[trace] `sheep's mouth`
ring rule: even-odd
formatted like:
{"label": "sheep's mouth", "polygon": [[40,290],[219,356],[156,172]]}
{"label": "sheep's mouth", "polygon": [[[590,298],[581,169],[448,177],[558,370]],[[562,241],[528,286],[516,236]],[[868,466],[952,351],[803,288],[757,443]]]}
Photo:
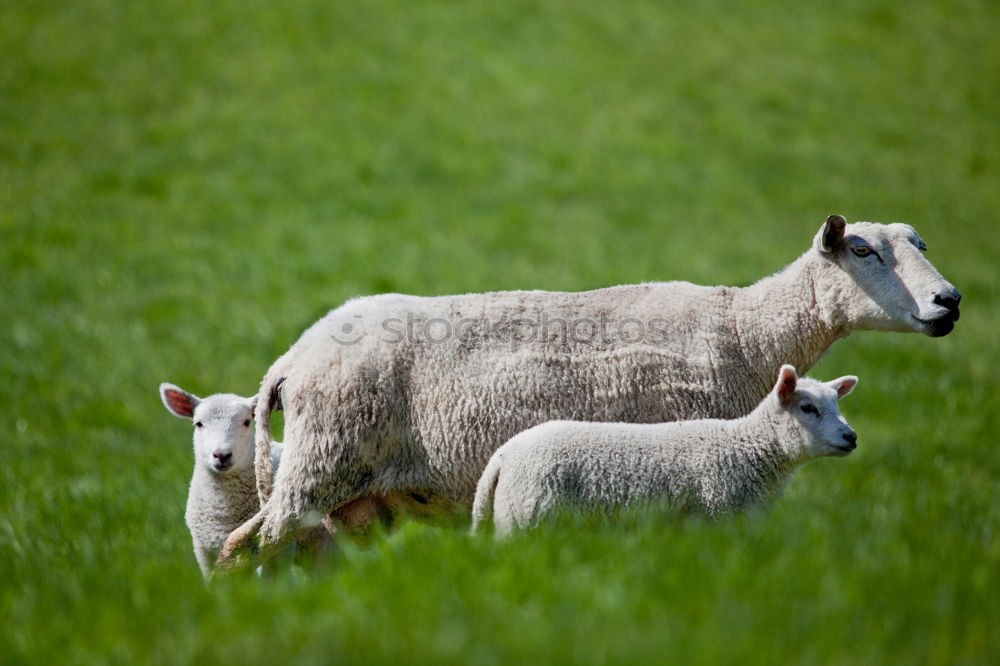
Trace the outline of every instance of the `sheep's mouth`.
{"label": "sheep's mouth", "polygon": [[233,463],[229,462],[224,463],[214,464],[211,466],[216,473],[223,474],[230,470],[233,466]]}
{"label": "sheep's mouth", "polygon": [[927,320],[919,318],[915,315],[911,315],[922,327],[925,333],[931,337],[942,337],[950,333],[955,328],[955,323],[959,318],[959,313],[957,307],[939,318]]}
{"label": "sheep's mouth", "polygon": [[834,455],[839,456],[846,456],[853,452],[857,448],[857,444],[830,444],[835,451]]}

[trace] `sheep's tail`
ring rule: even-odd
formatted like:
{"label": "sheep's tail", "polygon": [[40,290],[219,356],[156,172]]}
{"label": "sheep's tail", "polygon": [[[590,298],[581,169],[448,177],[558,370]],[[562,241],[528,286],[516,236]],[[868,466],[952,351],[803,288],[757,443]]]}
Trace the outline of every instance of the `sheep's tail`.
{"label": "sheep's tail", "polygon": [[471,532],[476,533],[479,529],[482,522],[489,519],[492,513],[495,492],[501,469],[501,460],[499,455],[494,454],[490,459],[477,485],[472,511],[472,521]]}
{"label": "sheep's tail", "polygon": [[272,457],[272,439],[270,429],[270,415],[280,404],[280,392],[284,377],[273,378],[267,377],[262,385],[258,395],[255,413],[256,426],[255,433],[255,470],[258,496],[262,507],[271,495],[273,470]]}

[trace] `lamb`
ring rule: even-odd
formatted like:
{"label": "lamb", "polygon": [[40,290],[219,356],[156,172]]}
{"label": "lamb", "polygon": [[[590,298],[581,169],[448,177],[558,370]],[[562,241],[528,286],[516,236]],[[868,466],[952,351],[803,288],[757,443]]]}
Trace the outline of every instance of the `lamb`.
{"label": "lamb", "polygon": [[533,527],[560,505],[600,509],[663,500],[675,511],[702,514],[714,518],[734,513],[764,501],[778,491],[798,467],[820,456],[846,456],[857,447],[857,435],[838,410],[838,401],[855,389],[857,378],[849,375],[825,384],[808,378],[798,379],[794,366],[784,365],[771,392],[750,415],[731,420],[707,419],[655,424],[597,423],[553,420],[516,435],[493,454],[479,482],[473,506],[473,533],[492,515],[496,536],[505,536],[515,529]]}
{"label": "lamb", "polygon": [[[921,253],[926,246],[911,225],[862,222],[848,225],[842,216],[833,215],[822,225],[808,250],[785,269],[746,288],[700,286],[684,282],[648,283],[577,293],[523,291],[422,298],[394,293],[355,299],[334,310],[309,328],[272,366],[261,383],[257,429],[258,490],[264,503],[260,512],[232,534],[219,558],[227,566],[270,557],[308,525],[308,518],[387,491],[415,492],[444,506],[469,506],[480,475],[492,453],[514,434],[552,419],[647,423],[703,418],[735,418],[749,413],[769,392],[775,372],[787,361],[806,373],[836,341],[857,330],[918,332],[937,337],[949,333],[958,319],[960,294]],[[270,442],[266,414],[280,403],[285,408],[286,458],[274,477],[273,494],[266,462]]]}
{"label": "lamb", "polygon": [[[202,399],[170,383],[162,383],[159,388],[161,398],[168,411],[178,417],[191,419],[194,423],[195,465],[186,505],[185,520],[191,534],[196,559],[204,577],[210,578],[216,558],[225,540],[233,530],[255,514],[259,508],[254,469],[254,431],[251,425],[256,397],[248,398],[232,394],[215,394]],[[269,460],[272,469],[277,469],[283,447],[276,441],[271,448]],[[320,533],[310,535],[310,546],[318,548],[325,539]]]}

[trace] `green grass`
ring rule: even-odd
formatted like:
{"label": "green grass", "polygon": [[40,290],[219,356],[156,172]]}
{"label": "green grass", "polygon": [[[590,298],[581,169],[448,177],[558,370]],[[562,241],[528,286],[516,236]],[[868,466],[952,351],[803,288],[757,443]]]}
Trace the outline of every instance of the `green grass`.
{"label": "green grass", "polygon": [[[1000,208],[1000,5],[989,0],[962,2],[401,2],[39,2],[5,2],[0,15],[0,413],[8,444],[0,475],[0,657],[3,663],[379,662],[390,663],[995,663],[1000,653],[1000,412],[997,212]],[[513,288],[580,289],[659,278],[744,285],[792,261],[833,211],[857,219],[912,222],[930,244],[929,258],[965,293],[962,322],[947,339],[865,332],[839,343],[814,373],[822,379],[857,372],[862,384],[843,408],[860,434],[860,449],[847,460],[825,460],[804,469],[773,509],[716,525],[639,513],[614,522],[572,518],[501,544],[465,536],[463,528],[410,524],[366,548],[349,546],[335,564],[308,577],[234,578],[203,587],[181,517],[192,460],[188,426],[165,413],[155,392],[161,380],[199,392],[253,392],[266,367],[318,316],[351,296],[394,290],[426,295]]]}

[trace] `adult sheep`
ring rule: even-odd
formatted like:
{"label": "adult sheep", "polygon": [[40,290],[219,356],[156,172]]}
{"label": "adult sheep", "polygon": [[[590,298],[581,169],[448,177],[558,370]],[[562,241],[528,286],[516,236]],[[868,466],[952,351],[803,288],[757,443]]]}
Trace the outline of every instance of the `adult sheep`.
{"label": "adult sheep", "polygon": [[235,565],[255,544],[264,560],[323,514],[389,491],[413,492],[442,503],[471,504],[479,477],[493,452],[516,433],[551,419],[645,423],[701,418],[734,418],[749,413],[769,392],[778,369],[787,362],[806,373],[836,341],[856,330],[882,330],[947,335],[958,319],[960,294],[921,253],[926,246],[912,227],[902,224],[854,223],[834,214],[820,228],[810,249],[785,269],[746,288],[699,286],[684,282],[648,283],[574,293],[527,291],[428,297],[388,294],[351,300],[312,325],[264,376],[258,401],[264,407],[258,421],[258,486],[263,500],[269,496],[267,412],[280,400],[285,410],[285,459],[276,474],[273,493],[259,513],[229,536],[219,563]]}

